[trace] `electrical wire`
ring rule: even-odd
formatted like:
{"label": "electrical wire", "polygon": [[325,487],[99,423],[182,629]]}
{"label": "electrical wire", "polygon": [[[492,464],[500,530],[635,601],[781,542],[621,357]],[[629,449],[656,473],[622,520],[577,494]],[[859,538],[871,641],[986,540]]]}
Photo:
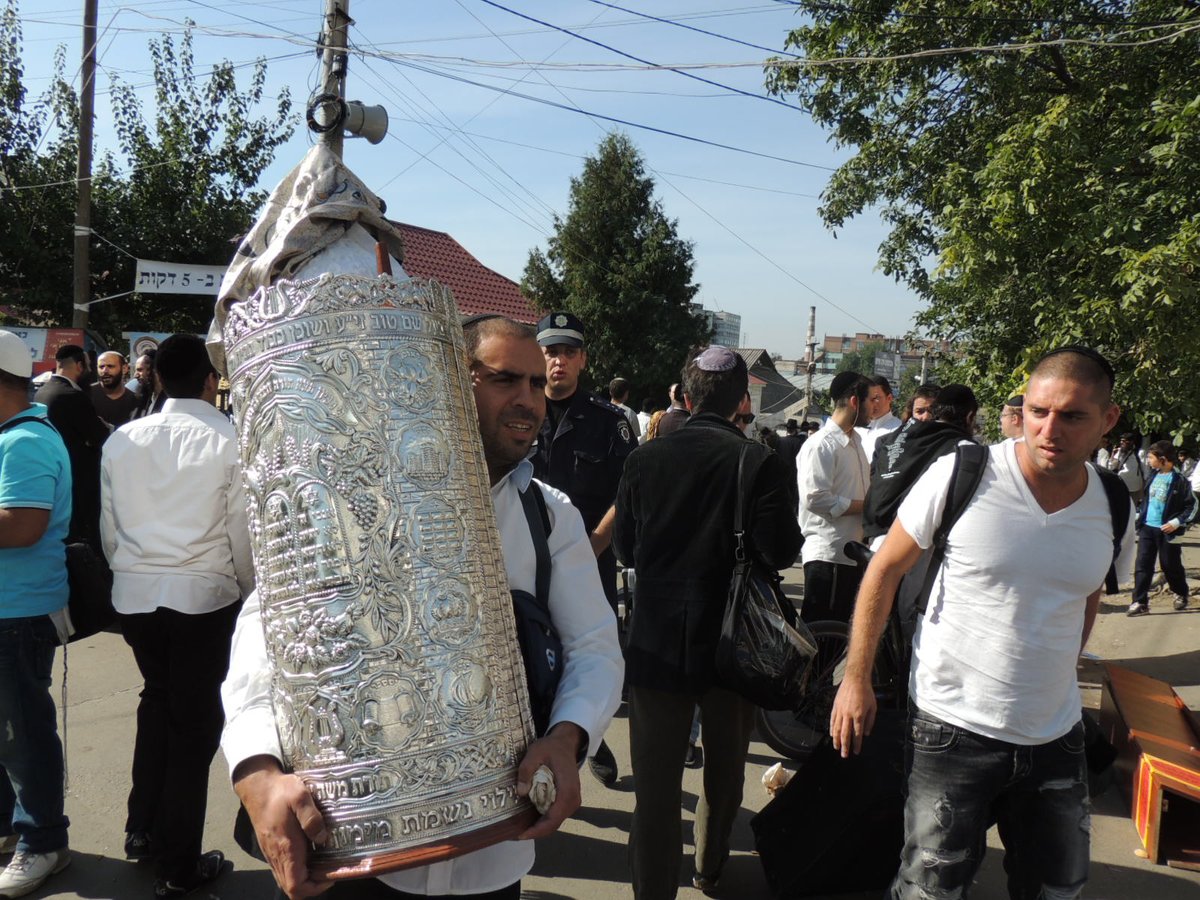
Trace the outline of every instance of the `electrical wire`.
{"label": "electrical wire", "polygon": [[661,17],[639,12],[601,0],[587,0],[592,3],[631,14],[644,19],[674,26],[751,48],[761,50],[770,53],[778,53],[799,58],[798,54],[794,54],[787,51],[756,44],[738,39],[731,36],[684,24],[680,21]]}
{"label": "electrical wire", "polygon": [[[647,163],[647,168],[694,206],[728,233],[769,264],[796,283],[827,304],[873,332],[874,328],[809,285],[768,256],[715,216],[676,185]],[[561,87],[553,83],[544,74],[539,73],[543,81],[569,103],[572,102]],[[508,49],[520,58],[514,49],[501,39],[497,38]],[[593,119],[593,123],[604,132],[603,127]],[[608,268],[600,262],[602,268]]]}
{"label": "electrical wire", "polygon": [[[524,19],[554,28],[580,40],[648,66],[657,66],[648,60],[641,58],[612,46],[561,27],[506,7],[494,0],[478,0],[488,5]],[[666,66],[665,68],[691,79],[735,93],[749,98],[761,100],[798,112],[803,111],[800,107],[771,96],[747,91],[693,74],[680,67]]]}

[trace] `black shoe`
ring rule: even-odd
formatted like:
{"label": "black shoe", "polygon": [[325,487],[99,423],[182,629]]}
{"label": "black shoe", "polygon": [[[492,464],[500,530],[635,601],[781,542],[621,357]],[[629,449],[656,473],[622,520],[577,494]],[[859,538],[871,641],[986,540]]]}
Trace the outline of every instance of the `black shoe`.
{"label": "black shoe", "polygon": [[718,887],[719,875],[709,876],[704,876],[699,874],[695,874],[692,881],[693,887],[699,890],[707,896],[711,896],[715,894]]}
{"label": "black shoe", "polygon": [[593,775],[606,787],[612,787],[618,779],[618,768],[615,758],[606,743],[602,741],[598,747],[594,756],[588,760],[589,767]]}
{"label": "black shoe", "polygon": [[692,769],[699,769],[703,767],[704,761],[704,756],[702,747],[695,744],[689,744],[684,763],[685,768]]}
{"label": "black shoe", "polygon": [[124,845],[124,852],[127,859],[132,861],[139,862],[153,859],[149,835],[143,831],[134,831],[126,834]]}
{"label": "black shoe", "polygon": [[182,897],[190,894],[202,886],[217,879],[226,868],[226,859],[219,849],[201,854],[193,874],[189,879],[178,881],[167,879],[157,879],[154,886],[154,897],[161,898]]}

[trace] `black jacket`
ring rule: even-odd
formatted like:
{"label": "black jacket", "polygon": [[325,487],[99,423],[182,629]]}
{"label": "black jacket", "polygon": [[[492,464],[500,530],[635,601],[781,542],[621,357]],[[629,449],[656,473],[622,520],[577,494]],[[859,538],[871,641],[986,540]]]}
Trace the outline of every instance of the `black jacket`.
{"label": "black jacket", "polygon": [[627,419],[621,411],[607,402],[583,390],[577,390],[554,433],[550,415],[545,418],[539,433],[533,463],[536,477],[566,494],[579,511],[589,534],[593,531],[612,505],[626,459],[637,445]]}
{"label": "black jacket", "polygon": [[110,431],[97,414],[88,394],[63,376],[53,375],[35,394],[35,401],[46,405],[49,419],[61,436],[69,455],[72,473],[72,513],[70,536],[99,546],[100,469],[101,447]]}
{"label": "black jacket", "polygon": [[[619,557],[637,569],[634,610],[626,653],[626,675],[631,685],[675,692],[701,693],[713,685],[715,652],[734,563],[733,521],[739,451],[748,441],[737,427],[719,416],[703,413],[692,416],[680,430],[642,445],[628,458],[617,496],[614,541]],[[776,570],[792,565],[799,553],[802,537],[782,479],[782,461],[763,445],[751,442],[747,460],[753,488],[748,533],[760,561]]]}
{"label": "black jacket", "polygon": [[970,435],[956,425],[937,421],[924,422],[912,421],[907,425],[880,438],[876,445],[871,465],[871,478],[863,509],[863,534],[866,541],[887,533],[895,519],[899,506],[914,483],[937,458],[952,452],[960,441],[969,439]]}

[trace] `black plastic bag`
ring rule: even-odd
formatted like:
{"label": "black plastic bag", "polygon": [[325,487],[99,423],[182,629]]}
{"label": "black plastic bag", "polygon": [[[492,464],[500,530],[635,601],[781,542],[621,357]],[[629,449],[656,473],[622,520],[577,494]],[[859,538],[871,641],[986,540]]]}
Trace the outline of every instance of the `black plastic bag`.
{"label": "black plastic bag", "polygon": [[746,483],[745,446],[739,459],[738,486],[734,524],[736,545],[734,569],[715,659],[717,676],[722,685],[767,710],[793,709],[804,695],[817,651],[814,639],[781,589],[779,575],[754,559],[752,549],[747,547],[744,516],[749,500],[749,487]]}
{"label": "black plastic bag", "polygon": [[717,648],[716,664],[718,676],[723,685],[763,708],[773,710],[795,708],[807,689],[812,664],[817,652],[814,640],[779,586],[779,576],[751,562],[736,566]]}

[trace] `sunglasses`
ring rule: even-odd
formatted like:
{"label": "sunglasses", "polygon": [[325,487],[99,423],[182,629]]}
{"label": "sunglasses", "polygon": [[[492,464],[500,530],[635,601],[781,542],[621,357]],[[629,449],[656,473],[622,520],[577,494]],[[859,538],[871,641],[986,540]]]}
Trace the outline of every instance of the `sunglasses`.
{"label": "sunglasses", "polygon": [[752,414],[740,414],[736,417],[738,422],[744,425],[748,425],[753,423],[755,419],[755,414],[751,413]]}

